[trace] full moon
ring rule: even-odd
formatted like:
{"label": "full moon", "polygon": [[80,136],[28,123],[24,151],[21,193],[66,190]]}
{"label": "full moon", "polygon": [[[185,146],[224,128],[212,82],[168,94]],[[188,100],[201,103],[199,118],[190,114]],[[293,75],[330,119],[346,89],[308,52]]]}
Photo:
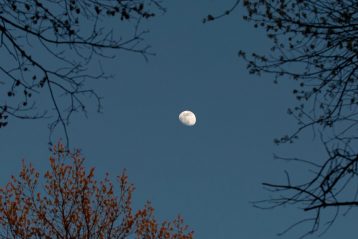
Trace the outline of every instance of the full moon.
{"label": "full moon", "polygon": [[194,126],[196,122],[196,117],[194,113],[190,111],[184,111],[179,114],[179,118],[180,122],[187,126]]}

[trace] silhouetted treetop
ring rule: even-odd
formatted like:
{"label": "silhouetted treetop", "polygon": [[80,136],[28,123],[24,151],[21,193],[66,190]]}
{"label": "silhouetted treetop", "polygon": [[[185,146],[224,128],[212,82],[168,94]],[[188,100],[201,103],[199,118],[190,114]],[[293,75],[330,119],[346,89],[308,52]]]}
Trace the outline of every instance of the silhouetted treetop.
{"label": "silhouetted treetop", "polygon": [[296,227],[306,223],[311,223],[311,228],[304,232],[302,237],[321,231],[323,233],[327,231],[340,214],[341,210],[345,208],[345,214],[358,205],[357,179],[358,173],[358,139],[357,135],[358,125],[358,2],[354,0],[234,0],[232,7],[218,15],[209,14],[203,19],[203,23],[216,20],[230,14],[239,7],[241,2],[245,11],[243,19],[264,31],[271,42],[270,54],[249,53],[240,49],[237,55],[246,61],[249,73],[260,76],[265,73],[273,75],[275,84],[280,80],[292,79],[298,83],[292,92],[298,103],[287,110],[288,114],[293,116],[298,122],[298,127],[291,133],[274,140],[275,144],[288,143],[293,143],[305,129],[313,130],[313,135],[320,140],[325,151],[322,158],[315,157],[311,160],[294,157],[274,156],[280,160],[304,164],[311,174],[302,182],[298,183],[292,180],[292,173],[285,171],[286,181],[280,184],[274,183],[263,183],[264,187],[272,193],[269,199],[253,203],[256,207],[268,209],[290,205],[304,210],[308,216],[287,228],[281,235]]}
{"label": "silhouetted treetop", "polygon": [[261,1],[254,1],[244,0],[243,4],[247,11],[246,20],[253,22],[255,27],[263,28],[273,43],[270,56],[253,53],[249,55],[242,51],[238,52],[240,56],[247,60],[250,73],[254,74],[269,73],[274,74],[277,78],[291,78],[299,82],[298,87],[293,92],[300,104],[296,107],[287,111],[298,119],[301,126],[298,131],[277,141],[276,143],[290,141],[296,137],[299,132],[306,127],[314,125],[329,127],[336,123],[338,124],[342,121],[357,120],[354,113],[358,104],[357,90],[358,46],[358,6],[354,0],[348,1],[331,0],[319,1],[304,1],[300,0],[292,1],[279,0]]}
{"label": "silhouetted treetop", "polygon": [[[265,187],[276,195],[255,205],[266,208],[279,207],[285,205],[295,205],[307,212],[309,216],[292,226],[297,226],[303,223],[312,222],[312,227],[304,236],[320,231],[322,224],[328,229],[340,214],[342,208],[349,209],[358,205],[356,189],[358,162],[357,136],[358,124],[358,5],[356,0],[325,0],[321,1],[301,0],[242,0],[246,13],[244,19],[254,24],[254,27],[263,29],[272,43],[271,54],[261,55],[256,52],[249,54],[243,51],[238,53],[247,63],[247,68],[251,74],[260,75],[264,73],[272,74],[276,81],[291,79],[297,82],[297,86],[292,92],[299,104],[289,109],[287,113],[297,118],[298,126],[294,132],[275,140],[277,144],[295,141],[303,130],[310,128],[322,143],[326,153],[322,158],[315,158],[311,160],[296,158],[276,157],[286,161],[292,161],[305,164],[312,175],[303,182],[299,183],[293,181],[290,173],[286,172],[286,182],[280,184],[264,183]],[[331,217],[322,216],[323,210],[332,209],[327,211],[332,212]]]}
{"label": "silhouetted treetop", "polygon": [[165,11],[158,1],[154,0],[75,0],[64,1],[60,0],[48,0],[44,1],[32,0],[7,0],[0,3],[0,77],[2,100],[0,104],[0,127],[6,126],[10,118],[31,119],[50,117],[55,118],[50,125],[51,132],[55,129],[57,125],[61,125],[67,139],[68,135],[66,126],[74,112],[87,112],[85,99],[89,98],[96,102],[98,111],[101,107],[101,97],[85,83],[91,79],[104,79],[108,77],[103,72],[98,61],[101,57],[114,57],[116,50],[128,51],[142,55],[146,58],[149,54],[148,45],[143,42],[143,36],[146,32],[139,27],[141,21],[154,17],[157,11]]}

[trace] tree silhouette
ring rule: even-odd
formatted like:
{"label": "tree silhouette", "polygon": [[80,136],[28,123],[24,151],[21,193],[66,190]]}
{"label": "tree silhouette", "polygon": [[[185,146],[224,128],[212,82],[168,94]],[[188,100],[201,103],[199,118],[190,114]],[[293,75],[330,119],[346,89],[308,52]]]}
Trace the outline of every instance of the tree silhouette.
{"label": "tree silhouette", "polygon": [[0,82],[2,90],[0,94],[5,97],[0,104],[0,128],[6,126],[10,118],[29,119],[35,119],[48,117],[54,119],[49,126],[51,133],[60,124],[68,143],[67,125],[73,112],[81,112],[86,115],[87,111],[85,99],[89,98],[96,103],[98,112],[101,110],[101,98],[88,84],[88,80],[104,79],[110,76],[104,74],[97,60],[102,57],[113,57],[116,50],[120,50],[140,54],[146,58],[150,53],[142,38],[146,31],[140,30],[139,26],[142,21],[155,16],[155,11],[165,11],[157,0],[90,0],[70,0],[66,1],[56,0],[47,0],[43,1],[35,0],[9,0],[0,2]]}
{"label": "tree silhouette", "polygon": [[[285,80],[290,78],[297,82],[297,88],[292,90],[298,102],[297,106],[288,109],[288,113],[298,120],[298,128],[292,133],[274,140],[276,144],[287,143],[293,143],[303,131],[310,129],[321,141],[327,154],[321,159],[306,160],[294,158],[288,158],[276,157],[285,160],[298,162],[306,164],[313,176],[303,183],[294,183],[290,178],[290,174],[286,172],[288,182],[281,184],[263,183],[267,189],[276,193],[277,197],[256,203],[256,206],[267,208],[279,207],[285,205],[295,205],[310,213],[309,217],[293,225],[297,226],[307,222],[313,223],[311,229],[303,236],[328,229],[335,220],[342,209],[349,209],[358,205],[357,193],[358,159],[357,138],[358,121],[358,5],[356,0],[325,0],[321,1],[309,0],[243,0],[242,4],[246,11],[244,19],[254,24],[254,27],[265,29],[268,38],[272,40],[272,46],[270,55],[250,54],[240,49],[239,56],[247,62],[247,68],[251,74],[260,75],[264,73],[273,74],[276,83],[281,79]],[[325,229],[320,227],[324,221],[322,215],[324,210],[328,212],[333,212],[332,217],[328,217]]]}
{"label": "tree silhouette", "polygon": [[11,180],[4,187],[0,188],[0,234],[2,238],[56,238],[60,239],[81,238],[93,239],[98,238],[112,238],[163,239],[193,239],[193,232],[188,231],[188,227],[183,225],[183,219],[179,216],[172,221],[157,222],[154,216],[154,210],[149,202],[141,209],[135,211],[132,207],[132,194],[134,190],[134,186],[128,182],[126,171],[118,176],[119,188],[115,187],[107,174],[102,181],[97,181],[94,176],[94,168],[86,170],[84,164],[84,160],[79,151],[70,152],[65,150],[65,146],[58,144],[53,147],[53,154],[49,159],[50,167],[41,180],[40,173],[32,166],[24,163],[18,177],[12,176]]}

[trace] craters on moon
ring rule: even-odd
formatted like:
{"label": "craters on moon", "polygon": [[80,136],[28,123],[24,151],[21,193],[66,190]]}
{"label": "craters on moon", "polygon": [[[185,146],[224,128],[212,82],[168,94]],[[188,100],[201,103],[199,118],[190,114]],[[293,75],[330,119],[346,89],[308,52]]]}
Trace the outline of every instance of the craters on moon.
{"label": "craters on moon", "polygon": [[187,111],[184,111],[179,114],[179,118],[180,122],[187,126],[194,126],[196,122],[196,117],[194,113],[190,111],[186,110]]}

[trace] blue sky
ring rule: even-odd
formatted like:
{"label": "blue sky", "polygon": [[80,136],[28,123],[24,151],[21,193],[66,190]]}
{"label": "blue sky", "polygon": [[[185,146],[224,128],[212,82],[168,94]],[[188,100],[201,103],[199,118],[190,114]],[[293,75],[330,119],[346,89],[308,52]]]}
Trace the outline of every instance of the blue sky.
{"label": "blue sky", "polygon": [[[284,178],[283,170],[287,168],[294,175],[293,179],[303,180],[306,175],[304,168],[273,160],[273,152],[285,156],[320,157],[322,149],[309,135],[294,145],[275,146],[272,139],[294,129],[295,121],[286,114],[286,109],[295,103],[290,90],[295,85],[288,81],[274,86],[272,76],[255,77],[248,75],[244,63],[236,56],[239,49],[264,53],[270,46],[264,34],[241,20],[242,11],[238,10],[229,16],[209,24],[202,24],[201,20],[205,15],[225,10],[234,1],[202,0],[192,1],[184,0],[165,3],[168,11],[164,16],[157,17],[145,25],[150,31],[146,38],[156,55],[146,62],[139,56],[121,52],[116,59],[102,61],[105,71],[114,75],[113,79],[100,82],[94,85],[103,99],[103,114],[90,113],[88,120],[79,115],[74,117],[69,128],[72,147],[81,148],[87,160],[87,166],[95,166],[99,176],[108,171],[113,177],[126,168],[130,179],[136,186],[134,201],[138,207],[147,200],[151,200],[159,218],[172,218],[179,212],[195,231],[196,238],[215,239],[259,239],[278,238],[276,234],[303,216],[292,208],[264,211],[253,208],[249,202],[266,198],[268,194],[259,186],[262,181],[281,182]],[[47,148],[48,130],[46,121],[14,121],[1,131],[0,148],[2,155],[0,178],[2,182],[19,171],[22,159],[32,162],[41,169],[46,168],[49,154]],[[353,211],[347,217],[340,218],[330,231],[321,237],[325,239],[348,238],[354,238],[354,226],[357,219]],[[179,112],[187,109],[192,110],[197,115],[197,124],[193,127],[186,127],[178,121]],[[280,238],[295,238],[304,232],[304,227]]]}

